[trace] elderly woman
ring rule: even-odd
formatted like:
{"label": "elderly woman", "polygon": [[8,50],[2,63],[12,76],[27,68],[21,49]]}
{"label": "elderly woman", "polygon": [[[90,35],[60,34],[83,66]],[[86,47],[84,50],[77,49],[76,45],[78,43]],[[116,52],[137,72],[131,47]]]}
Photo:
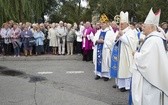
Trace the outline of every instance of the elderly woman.
{"label": "elderly woman", "polygon": [[163,22],[161,25],[161,27],[165,33],[166,38],[168,41],[168,23],[167,22]]}
{"label": "elderly woman", "polygon": [[28,50],[31,57],[32,54],[32,49],[33,43],[29,41],[33,41],[32,38],[33,38],[33,34],[31,30],[28,30],[28,26],[25,26],[23,31],[21,33],[22,43],[23,41],[24,53],[26,57],[28,54]]}
{"label": "elderly woman", "polygon": [[44,43],[43,44],[44,37],[45,37],[43,32],[41,31],[40,26],[38,26],[36,32],[35,31],[34,36],[36,44],[36,55],[41,54],[43,51],[44,53],[44,45],[43,47]]}
{"label": "elderly woman", "polygon": [[10,55],[11,53],[11,48],[12,46],[10,37],[11,33],[10,35],[11,28],[10,30],[9,25],[8,23],[4,23],[2,26],[2,28],[0,32],[1,37],[4,39],[3,46],[4,54],[6,55]]}
{"label": "elderly woman", "polygon": [[57,49],[58,45],[57,40],[57,36],[55,35],[57,35],[55,27],[55,23],[52,23],[51,27],[48,32],[49,46],[53,48],[52,49],[53,54],[57,54]]}
{"label": "elderly woman", "polygon": [[68,33],[67,36],[67,55],[73,55],[73,43],[75,39],[75,30],[74,26],[73,29],[71,24],[67,24]]}
{"label": "elderly woman", "polygon": [[21,44],[20,39],[21,29],[17,26],[19,25],[15,23],[14,22],[13,27],[11,30],[11,34],[12,42],[14,50],[14,57],[17,57],[15,56],[20,57],[20,48]]}

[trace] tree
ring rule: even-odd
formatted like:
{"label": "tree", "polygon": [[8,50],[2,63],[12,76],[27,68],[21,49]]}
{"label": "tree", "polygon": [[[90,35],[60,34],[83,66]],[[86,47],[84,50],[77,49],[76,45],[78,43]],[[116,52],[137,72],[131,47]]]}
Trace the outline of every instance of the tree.
{"label": "tree", "polygon": [[91,21],[92,15],[105,13],[110,19],[112,21],[115,15],[119,15],[120,11],[128,11],[130,19],[134,17],[136,21],[144,21],[151,7],[153,7],[154,11],[158,10],[160,8],[162,11],[161,18],[161,22],[163,21],[167,21],[168,13],[167,14],[168,8],[167,9],[168,1],[168,0],[83,0],[89,3],[88,8],[85,8],[81,7],[81,0],[0,0],[0,16],[1,16],[0,20],[0,24],[9,20],[13,20],[17,22],[27,22],[25,21],[33,22],[37,22],[40,18],[43,22],[44,20],[44,15],[46,15],[50,16],[50,21],[53,22],[58,22],[61,20],[72,23],[74,22],[78,22],[82,20],[85,21]]}
{"label": "tree", "polygon": [[57,10],[53,12],[50,16],[51,22],[59,22],[61,20],[71,23],[77,22],[78,23],[84,18],[85,18],[83,15],[84,11],[85,13],[86,8],[81,7],[81,1],[79,0],[59,0],[61,1],[57,8]]}
{"label": "tree", "polygon": [[112,20],[115,15],[119,15],[120,11],[128,11],[129,13],[129,18],[134,17],[138,18],[135,20],[140,21],[144,21],[151,7],[153,7],[154,11],[158,10],[160,8],[162,11],[161,18],[161,22],[164,21],[166,21],[168,16],[167,12],[168,10],[167,6],[168,4],[168,0],[87,0],[89,3],[90,8],[92,11],[96,11],[101,14],[104,13]]}
{"label": "tree", "polygon": [[17,22],[25,22],[27,21],[32,22],[36,22],[34,21],[38,22],[36,21],[41,17],[42,13],[44,13],[45,8],[48,1],[49,0],[0,0],[0,12],[1,10],[0,14],[2,18],[1,17],[0,23],[1,25],[4,21],[5,22],[9,20],[13,20]]}

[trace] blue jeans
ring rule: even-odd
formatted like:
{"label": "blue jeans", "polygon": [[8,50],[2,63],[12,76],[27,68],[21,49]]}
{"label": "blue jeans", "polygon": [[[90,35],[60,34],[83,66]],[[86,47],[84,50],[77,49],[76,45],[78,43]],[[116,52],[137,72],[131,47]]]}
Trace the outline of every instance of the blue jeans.
{"label": "blue jeans", "polygon": [[19,54],[20,56],[20,48],[19,47],[15,47],[14,50],[14,55],[18,56]]}

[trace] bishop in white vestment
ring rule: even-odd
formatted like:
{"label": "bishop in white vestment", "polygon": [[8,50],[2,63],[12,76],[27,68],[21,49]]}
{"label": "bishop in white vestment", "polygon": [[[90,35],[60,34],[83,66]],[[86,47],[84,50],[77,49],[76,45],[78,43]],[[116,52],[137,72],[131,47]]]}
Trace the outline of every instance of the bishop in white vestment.
{"label": "bishop in white vestment", "polygon": [[112,54],[111,75],[113,78],[117,78],[117,85],[121,91],[122,92],[124,92],[130,89],[131,78],[132,74],[131,69],[133,63],[133,59],[132,52],[134,52],[136,50],[138,39],[136,36],[134,31],[129,27],[128,20],[128,12],[125,13],[121,11],[120,16],[120,29],[117,38],[116,44],[114,46]]}
{"label": "bishop in white vestment", "polygon": [[164,44],[166,39],[162,33],[157,31],[157,27],[158,23],[160,22],[155,20],[159,20],[160,16],[160,11],[156,14],[154,14],[152,9],[151,9],[144,23],[143,30],[144,35],[146,35],[146,37],[138,52],[133,53],[134,57],[133,73],[132,80],[132,97],[133,105],[168,105],[168,82],[167,84],[168,76],[168,66],[167,61],[168,63],[168,57],[166,49],[166,44]]}

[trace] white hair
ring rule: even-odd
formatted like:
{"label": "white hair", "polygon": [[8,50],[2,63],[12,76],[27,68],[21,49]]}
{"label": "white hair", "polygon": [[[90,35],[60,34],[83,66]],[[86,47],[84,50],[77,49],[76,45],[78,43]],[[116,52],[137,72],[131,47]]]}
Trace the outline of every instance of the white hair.
{"label": "white hair", "polygon": [[60,21],[59,24],[61,24],[62,23],[63,25],[63,21]]}

